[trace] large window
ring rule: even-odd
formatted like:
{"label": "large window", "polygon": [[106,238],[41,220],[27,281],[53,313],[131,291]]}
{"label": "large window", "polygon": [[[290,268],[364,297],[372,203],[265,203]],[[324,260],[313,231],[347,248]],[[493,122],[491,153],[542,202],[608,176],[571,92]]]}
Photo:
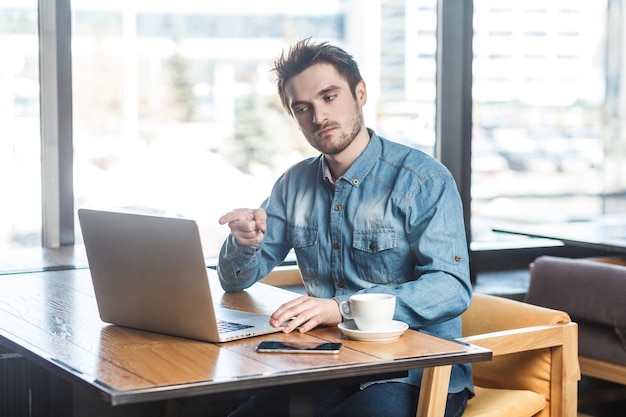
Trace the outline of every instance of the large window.
{"label": "large window", "polygon": [[[232,0],[227,2],[75,0],[71,2],[74,181],[74,208],[89,207],[193,218],[199,222],[206,254],[214,257],[228,229],[216,223],[222,213],[240,206],[258,206],[285,167],[314,153],[278,103],[271,69],[274,58],[294,41],[309,36],[334,42],[354,53],[368,86],[368,103],[365,108],[366,123],[383,136],[434,153],[436,140],[450,143],[450,138],[435,138],[435,108],[456,110],[463,98],[435,106],[437,91],[437,55],[437,0],[323,0],[313,4],[283,0]],[[471,209],[472,248],[492,247],[505,237],[490,231],[503,223],[578,220],[625,210],[626,146],[623,137],[624,81],[624,12],[616,1],[555,0],[551,1],[475,0],[473,28],[472,154],[462,152],[461,165],[471,161],[471,196],[463,203]],[[41,173],[40,160],[37,2],[1,1],[0,6],[0,44],[4,53],[0,62],[0,114],[3,130],[0,141],[1,192],[9,198],[0,207],[0,248],[41,244]],[[69,0],[40,0],[39,4],[54,4]],[[76,227],[76,241],[80,243],[80,230]]]}
{"label": "large window", "polygon": [[586,220],[608,212],[606,189],[610,178],[619,174],[606,171],[605,155],[613,123],[624,122],[607,118],[607,97],[620,91],[606,89],[611,76],[607,71],[607,40],[620,34],[607,29],[607,1],[530,1],[474,0],[473,120],[474,124],[472,144],[472,226],[474,243],[489,244],[509,237],[492,233],[490,228],[511,222],[520,223],[555,222]]}
{"label": "large window", "polygon": [[0,207],[0,250],[8,248],[41,245],[41,207],[39,95],[39,54],[37,16],[37,1],[28,1],[0,1],[0,116],[0,193],[2,200]]}

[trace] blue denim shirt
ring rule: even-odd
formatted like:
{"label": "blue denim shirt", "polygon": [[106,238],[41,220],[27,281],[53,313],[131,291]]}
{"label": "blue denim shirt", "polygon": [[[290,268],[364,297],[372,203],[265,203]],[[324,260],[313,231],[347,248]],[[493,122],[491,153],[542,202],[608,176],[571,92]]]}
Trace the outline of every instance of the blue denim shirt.
{"label": "blue denim shirt", "polygon": [[[262,205],[268,215],[266,236],[259,245],[242,246],[230,235],[221,249],[218,268],[221,284],[226,291],[241,291],[265,276],[294,249],[306,288],[313,297],[334,298],[340,302],[357,292],[383,292],[397,295],[397,303],[394,319],[408,323],[410,328],[450,339],[461,337],[461,314],[470,305],[472,293],[461,202],[452,176],[440,162],[420,151],[382,138],[370,130],[371,140],[366,148],[345,174],[331,183],[324,156],[307,159],[290,168],[276,182],[270,196]],[[458,392],[466,388],[473,390],[470,365],[454,365],[451,376],[450,392]],[[419,386],[421,379],[421,369],[400,380]]]}

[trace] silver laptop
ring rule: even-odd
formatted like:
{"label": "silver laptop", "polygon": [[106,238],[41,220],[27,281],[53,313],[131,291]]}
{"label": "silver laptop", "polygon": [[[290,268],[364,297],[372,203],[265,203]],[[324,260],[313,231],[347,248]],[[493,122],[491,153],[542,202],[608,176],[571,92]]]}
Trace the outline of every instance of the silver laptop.
{"label": "silver laptop", "polygon": [[213,342],[222,342],[280,331],[268,323],[270,317],[223,308],[214,309],[207,274],[217,274],[214,270],[208,269],[205,263],[197,223],[192,220],[80,209],[78,214],[97,303],[101,319],[105,322],[133,328]]}

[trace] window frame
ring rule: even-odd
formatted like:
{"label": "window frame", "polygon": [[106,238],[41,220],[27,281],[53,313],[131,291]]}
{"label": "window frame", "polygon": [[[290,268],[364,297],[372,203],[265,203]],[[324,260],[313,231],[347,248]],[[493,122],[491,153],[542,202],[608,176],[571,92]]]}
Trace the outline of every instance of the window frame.
{"label": "window frame", "polygon": [[72,126],[72,86],[71,63],[71,19],[70,0],[40,0],[38,7],[40,78],[41,171],[42,203],[42,247],[47,248],[74,245],[73,147]]}

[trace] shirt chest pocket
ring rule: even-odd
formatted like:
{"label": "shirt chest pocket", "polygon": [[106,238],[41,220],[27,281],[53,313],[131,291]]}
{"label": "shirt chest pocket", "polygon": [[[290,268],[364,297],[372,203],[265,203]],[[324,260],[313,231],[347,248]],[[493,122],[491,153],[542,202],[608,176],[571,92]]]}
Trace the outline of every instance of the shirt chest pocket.
{"label": "shirt chest pocket", "polygon": [[289,225],[287,232],[287,238],[296,252],[299,267],[303,275],[309,279],[316,279],[319,275],[319,252],[318,227],[300,227]]}
{"label": "shirt chest pocket", "polygon": [[400,276],[402,269],[400,262],[398,250],[397,233],[394,229],[377,229],[379,230],[358,231],[354,231],[352,246],[354,250],[354,255],[356,267],[360,279],[376,283],[384,284],[396,281]]}

